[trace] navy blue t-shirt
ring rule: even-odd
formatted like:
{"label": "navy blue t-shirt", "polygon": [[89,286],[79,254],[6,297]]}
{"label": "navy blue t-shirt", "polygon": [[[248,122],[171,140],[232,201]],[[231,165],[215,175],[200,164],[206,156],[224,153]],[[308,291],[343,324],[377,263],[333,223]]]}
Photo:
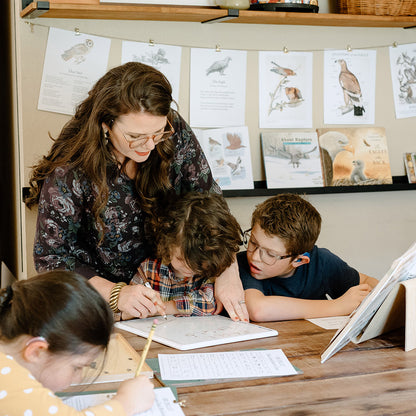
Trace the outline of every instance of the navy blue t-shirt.
{"label": "navy blue t-shirt", "polygon": [[334,299],[339,297],[345,293],[350,287],[358,285],[360,280],[359,273],[337,256],[326,249],[315,246],[310,253],[310,262],[297,267],[294,275],[286,278],[274,277],[263,280],[258,280],[251,276],[247,259],[246,252],[240,252],[237,256],[240,276],[244,289],[257,289],[267,296],[273,295],[278,296],[284,296],[305,299],[326,299],[326,294]]}

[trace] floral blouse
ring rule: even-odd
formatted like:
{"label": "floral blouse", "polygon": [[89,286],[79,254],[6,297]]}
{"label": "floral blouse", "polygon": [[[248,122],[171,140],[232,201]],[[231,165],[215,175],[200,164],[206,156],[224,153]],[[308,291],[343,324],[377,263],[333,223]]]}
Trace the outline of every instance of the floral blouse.
{"label": "floral blouse", "polygon": [[[145,216],[140,208],[134,181],[112,167],[108,169],[109,198],[103,214],[105,228],[104,239],[99,245],[100,235],[92,211],[94,196],[92,185],[81,169],[63,166],[56,169],[52,175],[45,180],[40,195],[34,247],[34,259],[36,270],[40,272],[53,269],[62,269],[74,271],[89,278],[97,275],[113,282],[123,281],[129,283],[141,262],[149,255],[144,232]],[[209,165],[200,145],[191,129],[179,114],[175,113],[173,123],[176,133],[174,138],[176,149],[171,166],[170,179],[176,194],[191,191],[206,191],[221,193],[219,186],[213,179]]]}

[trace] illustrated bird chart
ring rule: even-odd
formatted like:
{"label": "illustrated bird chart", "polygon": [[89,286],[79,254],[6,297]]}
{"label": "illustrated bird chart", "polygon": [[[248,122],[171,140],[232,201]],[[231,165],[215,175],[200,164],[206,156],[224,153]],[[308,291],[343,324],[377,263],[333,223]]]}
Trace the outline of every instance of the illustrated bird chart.
{"label": "illustrated bird chart", "polygon": [[122,41],[122,52],[121,63],[123,64],[130,61],[143,63],[151,66],[162,72],[170,82],[172,87],[172,95],[175,101],[178,102],[179,96],[180,71],[181,67],[181,59],[182,47],[178,46],[165,45],[161,44],[137,42],[131,41]]}
{"label": "illustrated bird chart", "polygon": [[375,85],[376,63],[376,50],[329,50],[324,52],[324,124],[374,124],[375,120]]}
{"label": "illustrated bird chart", "polygon": [[249,135],[247,126],[242,126],[238,127],[233,127],[214,129],[193,129],[196,135],[203,148],[205,154],[208,160],[214,179],[223,190],[248,189],[253,189],[254,185],[253,181]]}
{"label": "illustrated bird chart", "polygon": [[312,52],[297,52],[259,51],[259,128],[312,128]]}
{"label": "illustrated bird chart", "polygon": [[106,72],[108,63],[111,40],[107,38],[54,28],[50,27],[49,31],[38,104],[38,109],[41,110],[73,115],[77,105],[86,98],[88,92],[96,81]]}
{"label": "illustrated bird chart", "polygon": [[240,126],[245,124],[246,69],[247,65],[247,51],[195,48],[191,48],[190,73],[190,126],[198,128]]}
{"label": "illustrated bird chart", "polygon": [[416,43],[411,44],[399,45],[397,47],[389,47],[391,73],[395,106],[396,118],[398,119],[416,116]]}

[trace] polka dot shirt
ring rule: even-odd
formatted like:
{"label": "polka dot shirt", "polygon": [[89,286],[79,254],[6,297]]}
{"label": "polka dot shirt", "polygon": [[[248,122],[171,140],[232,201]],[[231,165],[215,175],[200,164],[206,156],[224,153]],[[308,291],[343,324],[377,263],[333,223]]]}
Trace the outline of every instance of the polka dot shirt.
{"label": "polka dot shirt", "polygon": [[116,400],[110,400],[103,404],[91,407],[82,411],[79,411],[67,405],[51,391],[43,386],[32,376],[28,370],[18,364],[10,355],[6,355],[0,352],[0,416],[47,416],[51,415],[62,416],[126,416],[121,403]]}

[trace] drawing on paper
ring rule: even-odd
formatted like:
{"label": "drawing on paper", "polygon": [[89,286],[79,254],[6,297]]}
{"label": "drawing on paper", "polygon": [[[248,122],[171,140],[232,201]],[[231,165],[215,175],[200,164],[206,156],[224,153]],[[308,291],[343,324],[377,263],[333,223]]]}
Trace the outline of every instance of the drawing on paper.
{"label": "drawing on paper", "polygon": [[61,54],[61,58],[65,61],[73,60],[73,63],[79,64],[85,61],[85,57],[90,51],[94,47],[94,43],[91,39],[87,39],[82,43],[77,44],[66,50]]}

